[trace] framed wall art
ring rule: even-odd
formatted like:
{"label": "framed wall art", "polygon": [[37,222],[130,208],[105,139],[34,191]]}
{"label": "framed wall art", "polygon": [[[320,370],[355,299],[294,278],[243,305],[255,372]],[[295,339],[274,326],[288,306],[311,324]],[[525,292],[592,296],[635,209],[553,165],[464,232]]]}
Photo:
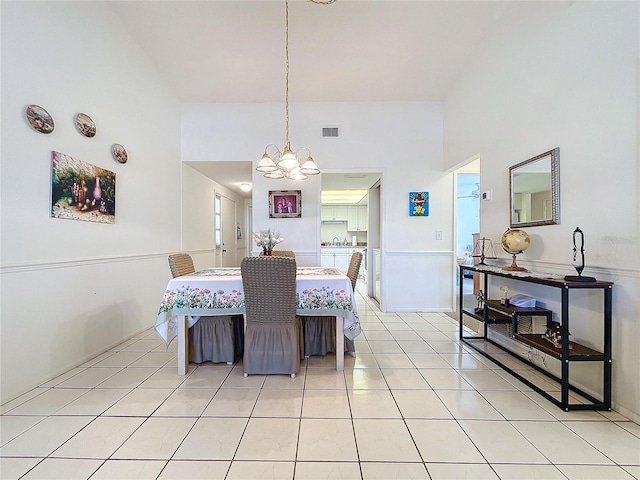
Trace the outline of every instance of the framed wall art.
{"label": "framed wall art", "polygon": [[91,118],[86,114],[82,113],[78,113],[75,118],[76,122],[76,126],[79,132],[83,135],[87,137],[94,137],[96,134],[96,128],[95,124]]}
{"label": "framed wall art", "polygon": [[122,164],[126,163],[128,159],[128,155],[125,149],[122,145],[118,144],[113,144],[111,149],[113,157],[115,160]]}
{"label": "framed wall art", "polygon": [[50,217],[111,224],[115,223],[115,197],[116,177],[115,173],[53,150],[51,157],[51,204]]}
{"label": "framed wall art", "polygon": [[41,133],[47,134],[53,132],[54,128],[54,122],[50,114],[43,108],[37,105],[30,105],[26,107],[25,113],[29,123],[33,129]]}
{"label": "framed wall art", "polygon": [[269,191],[269,218],[301,218],[301,190],[287,190],[285,191]]}
{"label": "framed wall art", "polygon": [[429,216],[429,192],[409,192],[409,216]]}

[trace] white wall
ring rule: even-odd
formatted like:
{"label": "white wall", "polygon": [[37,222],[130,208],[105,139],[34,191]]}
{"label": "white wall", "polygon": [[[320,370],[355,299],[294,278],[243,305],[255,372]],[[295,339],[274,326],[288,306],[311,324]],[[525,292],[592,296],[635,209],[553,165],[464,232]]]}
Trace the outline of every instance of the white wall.
{"label": "white wall", "polygon": [[[165,255],[180,248],[180,113],[178,103],[137,44],[133,42],[107,5],[95,2],[2,2],[2,36],[1,291],[1,372],[2,402],[79,364],[129,336],[154,324],[161,294],[170,275]],[[50,158],[52,149],[116,172],[116,224],[110,225],[50,218]],[[55,121],[55,132],[45,135],[32,130],[23,115],[26,105],[37,104],[47,109]],[[75,130],[74,115],[81,111],[93,117],[98,131],[94,138],[83,137]],[[112,143],[124,144],[129,156],[128,164],[118,164],[110,155]]]}
{"label": "white wall", "polygon": [[[365,171],[382,172],[382,215],[383,291],[382,308],[391,311],[405,309],[410,311],[451,309],[453,265],[452,246],[452,175],[442,173],[442,106],[437,103],[300,103],[291,105],[291,148],[309,147],[322,171]],[[284,142],[284,109],[282,104],[193,104],[183,106],[182,143],[183,159],[206,161],[252,160],[256,166],[267,144],[276,143],[281,147]],[[284,180],[267,180],[254,171],[253,182],[253,227],[254,231],[271,228],[279,230],[286,239],[286,247],[295,251],[301,263],[318,265],[320,261],[320,178],[314,176],[301,183]],[[302,219],[269,219],[268,214],[268,190],[302,189]],[[430,217],[409,217],[408,196],[409,191],[430,191]],[[341,139],[321,139],[321,126],[340,126]],[[444,240],[435,240],[435,230],[444,230]],[[412,278],[409,283],[401,278]]]}
{"label": "white wall", "polygon": [[[507,7],[503,18],[504,28],[486,46],[456,86],[445,105],[445,168],[449,168],[476,154],[481,157],[481,191],[493,189],[493,201],[481,203],[481,233],[498,245],[502,233],[509,225],[508,170],[510,166],[556,147],[560,147],[561,225],[526,228],[533,245],[518,258],[518,264],[536,270],[575,274],[571,266],[571,233],[577,225],[585,232],[586,268],[584,274],[615,282],[613,317],[613,401],[616,408],[638,420],[640,416],[640,355],[636,340],[640,337],[640,286],[638,132],[639,46],[640,4],[636,2],[531,2],[529,14],[512,18]],[[588,314],[579,316],[575,334],[586,328],[585,324],[598,325],[598,317]],[[586,374],[578,379],[585,384],[595,383]]]}

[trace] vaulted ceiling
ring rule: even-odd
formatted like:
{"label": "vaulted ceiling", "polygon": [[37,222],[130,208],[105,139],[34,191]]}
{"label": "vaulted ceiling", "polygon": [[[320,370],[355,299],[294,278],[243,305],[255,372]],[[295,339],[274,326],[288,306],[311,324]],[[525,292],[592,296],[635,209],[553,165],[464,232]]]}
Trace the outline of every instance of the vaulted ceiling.
{"label": "vaulted ceiling", "polygon": [[[338,0],[330,5],[320,5],[306,0],[291,0],[289,7],[290,102],[339,102],[442,101],[508,9],[518,9],[532,2],[486,1],[402,1]],[[247,1],[180,1],[123,1],[108,2],[129,33],[141,46],[182,102],[283,102],[285,92],[285,0]]]}

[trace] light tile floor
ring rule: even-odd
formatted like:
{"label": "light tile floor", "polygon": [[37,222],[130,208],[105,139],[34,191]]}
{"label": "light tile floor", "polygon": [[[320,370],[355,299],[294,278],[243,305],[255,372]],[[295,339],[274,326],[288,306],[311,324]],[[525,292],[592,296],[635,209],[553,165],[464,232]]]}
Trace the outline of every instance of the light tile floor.
{"label": "light tile floor", "polygon": [[358,306],[364,334],[356,339],[357,357],[346,356],[344,373],[335,371],[335,356],[311,357],[293,380],[287,376],[243,376],[242,365],[211,364],[191,365],[186,377],[177,376],[175,343],[167,348],[151,329],[5,405],[0,408],[0,477],[4,479],[284,479],[576,479],[640,479],[640,426],[613,412],[563,412],[481,356],[457,344],[457,323],[444,313],[381,313],[374,302],[358,293]]}

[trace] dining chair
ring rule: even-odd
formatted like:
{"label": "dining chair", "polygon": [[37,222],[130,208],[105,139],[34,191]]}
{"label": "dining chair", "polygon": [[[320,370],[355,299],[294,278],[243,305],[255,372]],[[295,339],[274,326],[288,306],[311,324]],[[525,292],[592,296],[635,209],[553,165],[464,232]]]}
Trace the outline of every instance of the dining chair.
{"label": "dining chair", "polygon": [[[304,316],[302,318],[304,345],[304,356],[308,357],[312,355],[325,355],[327,353],[336,351],[336,318],[328,316]],[[362,260],[362,253],[358,252],[354,252],[351,257],[349,266],[347,271],[347,275],[351,281],[353,291],[355,292],[357,278]],[[345,351],[355,356],[355,345],[353,340],[345,336]]]}
{"label": "dining chair", "polygon": [[[271,256],[286,257],[295,258],[295,254],[293,251],[289,250],[272,250],[271,255]],[[262,253],[261,251],[260,256],[264,256],[264,255],[263,251]]]}
{"label": "dining chair", "polygon": [[[189,328],[188,336],[189,348],[189,361],[198,364],[208,361],[215,363],[222,362],[232,365],[237,356],[243,354],[244,338],[244,315],[234,315],[232,316],[202,316],[195,324]],[[173,278],[194,273],[195,269],[192,257],[186,253],[169,254],[168,261]]]}
{"label": "dining chair", "polygon": [[192,258],[189,254],[185,253],[176,253],[174,254],[170,254],[168,260],[172,276],[175,277],[186,275],[190,273],[194,273],[195,269],[194,264]]}
{"label": "dining chair", "polygon": [[290,374],[292,379],[299,370],[302,355],[300,318],[296,314],[296,260],[289,257],[258,256],[244,258],[241,263],[241,271],[245,301],[245,318],[246,322],[245,341],[243,360],[244,376],[251,374]]}

